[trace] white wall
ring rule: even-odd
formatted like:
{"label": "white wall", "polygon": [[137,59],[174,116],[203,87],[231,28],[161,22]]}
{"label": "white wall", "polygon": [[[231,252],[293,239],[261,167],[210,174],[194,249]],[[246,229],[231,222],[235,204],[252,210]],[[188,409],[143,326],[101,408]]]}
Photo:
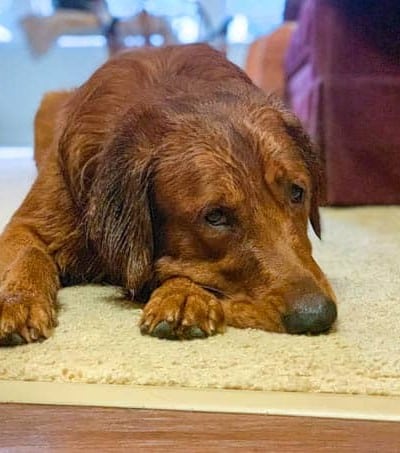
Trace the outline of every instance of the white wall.
{"label": "white wall", "polygon": [[46,13],[46,7],[51,6],[51,0],[0,0],[0,24],[12,32],[12,40],[8,42],[0,42],[0,146],[24,146],[32,144],[32,123],[34,115],[43,93],[50,90],[70,88],[79,85],[92,73],[95,68],[105,61],[107,54],[106,48],[93,47],[87,48],[62,48],[55,46],[41,58],[34,59],[29,52],[25,36],[18,22],[21,17],[31,12],[40,13]]}
{"label": "white wall", "polygon": [[[40,58],[33,58],[29,52],[26,39],[17,21],[21,16],[32,11],[38,13],[46,13],[46,11],[37,10],[38,6],[51,6],[51,0],[0,0],[0,24],[13,32],[12,40],[8,42],[0,42],[0,146],[26,146],[32,144],[33,136],[32,124],[35,112],[42,96],[45,91],[70,88],[79,85],[85,81],[95,69],[107,59],[107,47],[76,47],[64,48],[54,45],[50,51]],[[221,23],[227,12],[231,13],[238,8],[233,3],[247,3],[251,11],[255,14],[250,5],[259,7],[257,0],[203,0],[203,5],[212,19],[214,27]],[[247,48],[245,43],[232,44],[228,49],[228,57],[240,66],[244,64]],[[273,3],[282,3],[284,0],[272,0],[271,5],[265,7],[266,10],[271,9]],[[160,5],[160,0],[153,0],[154,4]],[[230,5],[232,10],[224,9]],[[113,0],[117,2],[123,4],[121,0]],[[128,2],[132,0],[122,0]]]}
{"label": "white wall", "polygon": [[[38,59],[33,59],[29,53],[27,47],[21,44],[0,44],[0,146],[26,146],[32,144],[33,136],[33,118],[42,96],[46,91],[71,88],[79,85],[85,81],[97,67],[101,65],[107,58],[107,50],[103,47],[69,48],[54,47],[50,52]],[[237,44],[228,49],[228,56],[238,64],[243,64],[246,53],[247,46]]]}
{"label": "white wall", "polygon": [[43,93],[47,91],[74,87],[84,82],[94,70],[106,60],[107,52],[105,48],[62,48],[56,47],[39,59],[33,59],[30,55],[26,46],[22,44],[0,44],[0,146],[11,146],[28,145],[32,143],[32,123],[34,115]]}

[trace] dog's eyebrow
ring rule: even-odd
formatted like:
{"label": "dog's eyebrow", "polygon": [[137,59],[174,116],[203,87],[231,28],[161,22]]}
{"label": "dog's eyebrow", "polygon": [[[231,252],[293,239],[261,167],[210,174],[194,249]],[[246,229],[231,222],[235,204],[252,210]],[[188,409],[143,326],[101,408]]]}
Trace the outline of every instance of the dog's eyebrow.
{"label": "dog's eyebrow", "polygon": [[259,152],[263,159],[263,164],[266,172],[271,165],[279,168],[283,176],[289,180],[303,180],[305,185],[309,183],[309,170],[306,153],[303,148],[302,143],[290,126],[282,119],[274,124],[271,124],[271,128],[267,131],[263,131],[258,137],[257,144],[259,147]]}
{"label": "dog's eyebrow", "polygon": [[250,132],[245,131],[241,131],[237,128],[234,125],[230,124],[227,130],[229,139],[231,145],[234,149],[232,150],[233,154],[237,156],[241,162],[243,162],[245,167],[247,171],[249,170],[253,173],[261,170],[262,168],[263,161],[253,136]]}
{"label": "dog's eyebrow", "polygon": [[[279,176],[289,182],[296,182],[296,181],[307,188],[310,186],[310,174],[307,163],[304,157],[304,153],[297,137],[297,131],[287,129],[291,127],[289,126],[280,113],[267,108],[252,112],[245,121],[246,130],[249,134],[244,134],[234,128],[230,132],[236,143],[241,143],[245,152],[240,153],[245,157],[246,166],[251,165],[251,174],[256,166],[262,174],[262,178],[270,195],[278,202],[280,198],[276,192],[272,189],[271,185]],[[239,148],[238,153],[242,152]]]}

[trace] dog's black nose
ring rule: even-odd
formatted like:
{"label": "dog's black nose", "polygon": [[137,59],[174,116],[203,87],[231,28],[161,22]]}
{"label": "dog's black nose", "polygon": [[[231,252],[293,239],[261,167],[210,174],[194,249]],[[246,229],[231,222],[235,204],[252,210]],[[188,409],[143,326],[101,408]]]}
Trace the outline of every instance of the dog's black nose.
{"label": "dog's black nose", "polygon": [[332,326],[337,317],[337,313],[336,304],[331,300],[321,295],[311,295],[307,296],[304,296],[296,301],[292,309],[282,317],[283,323],[288,333],[295,334],[303,334],[307,333],[316,334],[326,331]]}

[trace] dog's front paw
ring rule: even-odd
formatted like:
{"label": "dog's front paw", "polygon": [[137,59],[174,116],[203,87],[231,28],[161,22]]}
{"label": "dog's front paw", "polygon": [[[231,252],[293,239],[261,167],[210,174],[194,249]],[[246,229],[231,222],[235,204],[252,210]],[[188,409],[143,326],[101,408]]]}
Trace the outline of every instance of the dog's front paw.
{"label": "dog's front paw", "polygon": [[221,304],[212,294],[186,279],[176,278],[167,281],[160,287],[154,291],[149,301],[145,306],[140,323],[141,334],[148,334],[159,338],[174,339],[187,339],[204,338],[208,336],[223,332],[225,327],[224,314]]}
{"label": "dog's front paw", "polygon": [[0,345],[17,345],[25,342],[29,343],[35,341],[48,338],[56,325],[56,314],[52,302],[36,295],[22,292],[9,292],[6,290],[0,290]]}

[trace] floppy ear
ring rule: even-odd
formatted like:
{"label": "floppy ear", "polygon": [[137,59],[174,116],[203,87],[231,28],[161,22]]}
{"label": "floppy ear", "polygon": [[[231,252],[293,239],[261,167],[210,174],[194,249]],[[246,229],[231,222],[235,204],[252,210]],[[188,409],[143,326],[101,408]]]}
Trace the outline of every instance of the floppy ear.
{"label": "floppy ear", "polygon": [[321,225],[320,221],[319,208],[318,195],[315,194],[316,189],[314,189],[313,192],[311,200],[310,217],[310,222],[315,233],[320,240],[321,238]]}
{"label": "floppy ear", "polygon": [[312,191],[310,211],[310,221],[314,231],[319,238],[321,238],[321,227],[319,211],[319,206],[324,203],[325,197],[325,183],[323,159],[321,151],[317,146],[312,143],[309,137],[305,132],[299,121],[291,114],[287,114],[283,116],[286,121],[286,129],[289,135],[294,139],[297,144],[302,157],[309,171],[312,181]]}
{"label": "floppy ear", "polygon": [[315,145],[313,145],[309,141],[309,146],[313,149],[312,153],[313,157],[308,164],[309,170],[311,174],[313,185],[310,212],[310,221],[314,231],[320,240],[321,238],[321,227],[319,211],[319,207],[325,203],[326,197],[326,181],[324,168],[325,167],[321,149]]}
{"label": "floppy ear", "polygon": [[149,194],[151,189],[152,157],[162,123],[159,113],[150,111],[135,112],[131,111],[126,113],[123,123],[112,135],[112,140],[105,146],[97,160],[97,166],[88,197],[86,212],[86,225],[88,238],[102,259],[105,271],[113,281],[136,293],[151,279],[154,250],[153,239],[153,224],[151,203]]}

